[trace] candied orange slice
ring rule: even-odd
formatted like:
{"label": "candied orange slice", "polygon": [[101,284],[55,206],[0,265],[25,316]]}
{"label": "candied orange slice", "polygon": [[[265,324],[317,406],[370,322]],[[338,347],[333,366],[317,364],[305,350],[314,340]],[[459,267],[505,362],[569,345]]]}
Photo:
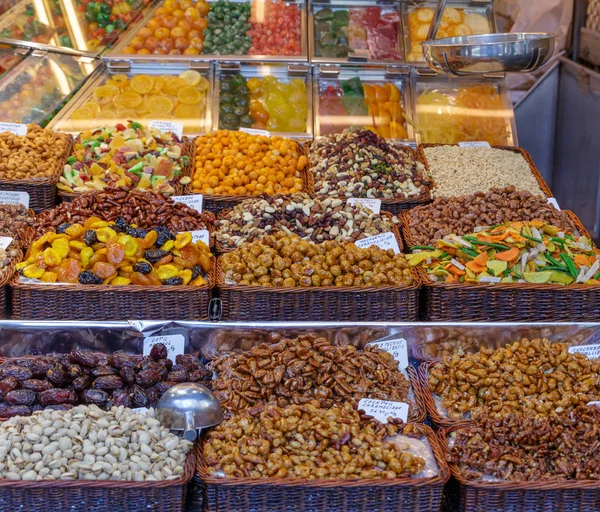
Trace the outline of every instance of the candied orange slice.
{"label": "candied orange slice", "polygon": [[123,74],[115,74],[111,76],[111,80],[116,83],[122,85],[128,82],[129,79],[128,79],[127,75]]}
{"label": "candied orange slice", "polygon": [[130,86],[132,90],[142,95],[146,94],[152,91],[154,87],[154,77],[147,75],[137,75],[132,78],[130,82]]}
{"label": "candied orange slice", "polygon": [[187,86],[180,89],[177,94],[177,97],[180,102],[186,104],[199,104],[203,97],[203,94],[194,87]]}
{"label": "candied orange slice", "polygon": [[97,113],[99,112],[101,108],[99,104],[95,102],[91,101],[84,103],[81,108],[85,108],[89,109],[95,113]]}
{"label": "candied orange slice", "polygon": [[401,102],[401,95],[400,91],[397,86],[391,83],[384,84],[386,89],[389,97],[388,101],[395,102]]}
{"label": "candied orange slice", "polygon": [[201,109],[197,105],[183,104],[179,104],[175,109],[175,117],[179,119],[199,119],[203,113]]}
{"label": "candied orange slice", "polygon": [[122,108],[132,108],[137,106],[142,103],[142,96],[136,92],[132,91],[127,91],[120,94],[114,99],[114,103],[117,107]]}
{"label": "candied orange slice", "polygon": [[116,111],[116,117],[124,119],[131,119],[133,120],[137,115],[137,113],[135,109],[131,108],[125,108],[121,109],[121,108]]}
{"label": "candied orange slice", "polygon": [[172,112],[174,106],[172,101],[168,97],[162,96],[154,96],[148,100],[148,104],[147,105],[150,112],[159,116],[163,116],[168,114]]}
{"label": "candied orange slice", "polygon": [[96,117],[97,119],[104,120],[114,119],[116,118],[116,114],[114,110],[103,110],[99,112],[99,113]]}
{"label": "candied orange slice", "polygon": [[165,79],[161,77],[154,77],[154,85],[153,92],[161,92],[165,82]]}
{"label": "candied orange slice", "polygon": [[100,104],[105,104],[111,101],[115,97],[119,94],[119,90],[116,86],[112,85],[104,85],[98,87],[94,89],[93,94],[94,99]]}
{"label": "candied orange slice", "polygon": [[202,77],[198,71],[192,70],[186,70],[179,75],[179,78],[183,79],[186,83],[186,84],[190,86],[194,86],[198,85]]}
{"label": "candied orange slice", "polygon": [[177,97],[179,90],[187,86],[186,82],[181,78],[177,76],[169,76],[165,81],[162,91],[167,94],[172,95]]}
{"label": "candied orange slice", "polygon": [[94,119],[96,113],[90,109],[86,107],[82,107],[76,110],[75,110],[71,116],[72,121],[73,120],[85,120]]}

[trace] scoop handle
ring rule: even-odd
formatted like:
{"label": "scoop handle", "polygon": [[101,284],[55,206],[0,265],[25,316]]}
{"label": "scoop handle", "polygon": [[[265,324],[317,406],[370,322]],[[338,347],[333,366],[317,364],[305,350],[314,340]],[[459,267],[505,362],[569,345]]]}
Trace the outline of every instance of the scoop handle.
{"label": "scoop handle", "polygon": [[195,421],[193,412],[187,411],[185,414],[185,423],[184,438],[191,442],[195,441],[197,437],[197,432],[195,426]]}

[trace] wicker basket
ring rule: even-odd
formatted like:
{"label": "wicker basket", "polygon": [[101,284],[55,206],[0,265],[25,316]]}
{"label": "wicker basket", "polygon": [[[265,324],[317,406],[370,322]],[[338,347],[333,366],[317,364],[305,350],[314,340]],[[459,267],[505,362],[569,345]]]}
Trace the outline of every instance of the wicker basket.
{"label": "wicker basket", "polygon": [[[459,493],[460,512],[560,512],[589,512],[598,510],[600,506],[600,480],[582,480],[522,482],[488,482],[469,480],[466,475],[457,465],[449,463],[449,468],[454,478],[458,481]],[[438,430],[439,439],[447,452],[448,449],[448,435],[465,426],[456,426]]]}
{"label": "wicker basket", "polygon": [[77,284],[69,285],[35,284],[20,283],[17,275],[10,283],[12,294],[12,319],[29,320],[64,320],[83,319],[106,320],[154,319],[207,320],[209,303],[212,297],[212,290],[214,283],[214,266],[208,276],[208,284],[201,286],[137,286],[83,285]]}
{"label": "wicker basket", "polygon": [[296,512],[335,511],[422,512],[433,512],[439,510],[444,485],[449,477],[444,450],[438,438],[429,427],[422,425],[416,426],[429,440],[439,468],[439,475],[433,478],[416,478],[345,480],[341,479],[319,480],[275,478],[228,478],[211,476],[202,456],[202,445],[198,446],[197,459],[197,471],[204,485],[207,510],[211,512],[216,511],[237,511],[244,510],[276,512],[293,510]]}
{"label": "wicker basket", "polygon": [[[190,157],[189,164],[182,169],[181,177],[192,177],[194,166],[194,157],[195,147],[192,140],[187,137],[183,137],[182,141],[183,143],[183,149],[182,156],[186,156]],[[81,196],[84,193],[67,192],[58,190],[58,195],[62,203],[63,202],[70,202],[74,199]],[[173,186],[175,191],[173,195],[180,195],[184,194],[185,186],[178,183]],[[74,146],[78,143],[78,138],[74,141]],[[90,189],[85,192],[94,191]],[[74,152],[71,149],[71,154]]]}
{"label": "wicker basket", "polygon": [[194,449],[187,457],[183,475],[176,480],[138,482],[108,481],[62,480],[20,481],[0,479],[0,509],[4,511],[14,511],[21,510],[31,512],[58,511],[64,510],[98,512],[139,512],[143,510],[151,510],[155,512],[183,512],[188,482],[192,480],[196,463]]}
{"label": "wicker basket", "polygon": [[20,251],[16,258],[14,258],[8,266],[0,270],[0,318],[8,318],[10,315],[10,304],[9,288],[8,284],[13,277],[15,270],[15,266],[22,258],[22,254]]}
{"label": "wicker basket", "polygon": [[[430,203],[431,201],[431,189],[429,185],[423,185],[421,193],[417,196],[405,198],[380,198],[381,202],[381,211],[389,212],[395,215],[399,214],[401,211],[410,209],[414,207]],[[314,173],[308,170],[307,175],[307,180],[308,190],[309,190],[318,197],[318,195],[315,189],[315,180]],[[399,149],[410,153],[416,161],[421,161],[426,167],[426,163],[410,146],[399,146]]]}
{"label": "wicker basket", "polygon": [[62,134],[68,138],[67,150],[61,161],[57,167],[53,176],[39,179],[19,180],[0,179],[0,191],[16,191],[27,192],[29,195],[29,207],[37,213],[37,212],[54,207],[56,203],[56,185],[63,171],[66,161],[72,150],[73,144],[73,139],[70,135]]}
{"label": "wicker basket", "polygon": [[[541,175],[529,153],[525,150],[521,148],[508,146],[500,146],[496,145],[491,148],[509,151],[522,155],[529,166],[531,171],[542,191],[547,197],[553,197],[553,193]],[[426,148],[442,146],[446,144],[437,144],[429,143],[427,144],[420,144],[417,148],[417,154],[419,158],[426,166],[429,174],[429,168],[424,150]],[[434,179],[430,176],[432,180]]]}
{"label": "wicker basket", "polygon": [[347,287],[270,287],[225,284],[224,277],[218,257],[217,262],[216,281],[222,303],[222,311],[221,320],[232,321],[286,321],[310,319],[312,321],[416,321],[418,314],[419,280],[415,272],[415,282],[409,286]]}
{"label": "wicker basket", "polygon": [[[224,246],[214,235],[214,246],[217,254],[223,254],[227,253],[232,252],[240,246],[233,248]],[[404,252],[404,246],[401,235],[400,236],[400,231],[397,225],[392,223],[392,227],[391,231],[394,235],[398,244],[400,252]],[[381,215],[387,217],[391,223],[393,219],[393,215],[388,212],[381,212]],[[230,210],[222,210],[217,217],[217,222],[221,216],[225,216]],[[270,232],[273,233],[274,231]]]}

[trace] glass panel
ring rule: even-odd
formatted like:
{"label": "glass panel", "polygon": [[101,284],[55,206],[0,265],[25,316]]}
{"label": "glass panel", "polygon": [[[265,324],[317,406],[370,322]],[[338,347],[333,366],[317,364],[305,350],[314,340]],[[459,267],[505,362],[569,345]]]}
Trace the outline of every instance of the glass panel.
{"label": "glass panel", "polygon": [[13,48],[8,48],[0,47],[0,76],[7,72],[19,63],[27,54],[27,52],[17,52],[17,54]]}

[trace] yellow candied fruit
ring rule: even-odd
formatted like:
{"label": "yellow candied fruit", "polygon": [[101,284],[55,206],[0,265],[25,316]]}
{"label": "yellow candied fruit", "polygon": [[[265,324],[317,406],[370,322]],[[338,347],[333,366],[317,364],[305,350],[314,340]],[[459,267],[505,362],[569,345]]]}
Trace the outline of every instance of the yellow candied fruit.
{"label": "yellow candied fruit", "polygon": [[65,231],[66,234],[73,238],[77,238],[83,235],[84,231],[84,229],[82,225],[77,223],[68,227]]}
{"label": "yellow candied fruit", "polygon": [[55,239],[52,243],[51,246],[62,258],[66,258],[69,254],[70,250],[70,245],[68,240],[63,238],[59,239]]}
{"label": "yellow candied fruit", "polygon": [[90,228],[89,229],[95,230],[107,227],[110,225],[109,222],[98,220],[100,221],[96,221],[90,224]]}
{"label": "yellow candied fruit", "polygon": [[15,269],[18,271],[24,268],[32,263],[32,260],[30,259],[27,260],[16,264]]}
{"label": "yellow candied fruit", "polygon": [[165,264],[160,266],[157,271],[157,275],[160,280],[165,280],[169,279],[178,275],[179,269],[174,265],[169,264]]}
{"label": "yellow candied fruit", "polygon": [[176,235],[176,239],[174,243],[174,247],[177,249],[180,249],[186,246],[192,242],[192,234],[188,232],[183,232],[185,233],[180,233]]}
{"label": "yellow candied fruit", "polygon": [[131,265],[125,265],[120,268],[120,271],[126,273],[130,273],[134,271],[133,266]]}
{"label": "yellow candied fruit", "polygon": [[87,246],[84,242],[73,240],[69,242],[69,246],[74,249],[76,249],[80,251],[81,251],[88,247]]}
{"label": "yellow candied fruit", "polygon": [[53,283],[57,282],[58,276],[55,272],[48,271],[43,274],[43,276],[39,279],[43,282],[49,283]]}
{"label": "yellow candied fruit", "polygon": [[23,275],[28,278],[37,279],[41,278],[44,274],[45,270],[40,268],[37,265],[31,264],[23,268]]}
{"label": "yellow candied fruit", "polygon": [[90,263],[90,258],[94,255],[94,251],[92,247],[87,247],[82,250],[81,249],[80,255],[82,267],[87,268]]}
{"label": "yellow candied fruit", "polygon": [[50,266],[57,266],[61,263],[63,258],[61,256],[56,250],[51,247],[45,249],[43,255],[43,260],[45,265]]}
{"label": "yellow candied fruit", "polygon": [[174,241],[172,240],[168,240],[166,243],[161,246],[161,250],[168,251],[170,251],[174,246]]}
{"label": "yellow candied fruit", "polygon": [[125,277],[117,276],[110,281],[110,285],[121,286],[128,285],[132,282],[131,281],[130,279]]}
{"label": "yellow candied fruit", "polygon": [[97,230],[97,237],[99,241],[105,243],[117,236],[117,233],[111,228],[108,227],[104,227]]}
{"label": "yellow candied fruit", "polygon": [[123,235],[119,237],[118,242],[125,247],[125,254],[127,257],[131,257],[135,255],[139,247],[138,242],[132,236],[128,235]]}
{"label": "yellow candied fruit", "polygon": [[177,276],[183,279],[183,285],[186,285],[191,281],[192,277],[192,272],[190,269],[186,269],[178,272]]}
{"label": "yellow candied fruit", "polygon": [[199,286],[206,285],[207,283],[206,279],[204,277],[200,276],[190,282],[189,284],[193,286]]}
{"label": "yellow candied fruit", "polygon": [[155,244],[157,240],[158,234],[155,230],[152,230],[148,232],[144,238],[144,242],[146,246],[146,247],[150,247]]}

